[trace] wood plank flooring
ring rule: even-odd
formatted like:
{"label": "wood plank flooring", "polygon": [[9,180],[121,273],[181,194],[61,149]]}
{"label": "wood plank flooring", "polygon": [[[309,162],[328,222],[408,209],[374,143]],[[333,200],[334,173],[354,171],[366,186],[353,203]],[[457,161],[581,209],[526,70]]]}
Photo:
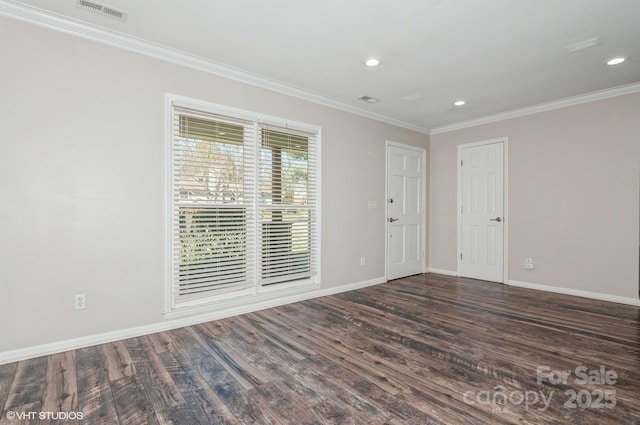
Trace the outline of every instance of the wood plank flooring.
{"label": "wood plank flooring", "polygon": [[[12,424],[296,424],[640,424],[640,308],[517,288],[473,280],[429,274],[396,280],[373,287],[194,326],[0,366],[0,425]],[[82,421],[61,417],[39,418],[43,412],[82,413]],[[12,419],[11,414],[32,414]]]}

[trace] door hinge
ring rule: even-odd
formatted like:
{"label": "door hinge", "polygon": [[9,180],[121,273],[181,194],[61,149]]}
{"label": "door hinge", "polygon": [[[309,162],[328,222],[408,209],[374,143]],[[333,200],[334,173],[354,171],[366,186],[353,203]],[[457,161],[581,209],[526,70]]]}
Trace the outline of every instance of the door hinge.
{"label": "door hinge", "polygon": [[461,160],[460,163],[461,166],[463,166],[463,160]]}
{"label": "door hinge", "polygon": [[463,254],[461,252],[460,254],[460,260],[464,259],[463,258]]}

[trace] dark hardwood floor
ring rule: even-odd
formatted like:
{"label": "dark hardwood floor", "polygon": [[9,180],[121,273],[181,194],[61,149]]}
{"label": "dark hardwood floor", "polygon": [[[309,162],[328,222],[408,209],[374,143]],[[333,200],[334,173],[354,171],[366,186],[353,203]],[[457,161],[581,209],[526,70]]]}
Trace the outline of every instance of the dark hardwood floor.
{"label": "dark hardwood floor", "polygon": [[640,308],[433,274],[409,277],[373,287],[189,327],[0,366],[0,424],[249,424],[640,424]]}

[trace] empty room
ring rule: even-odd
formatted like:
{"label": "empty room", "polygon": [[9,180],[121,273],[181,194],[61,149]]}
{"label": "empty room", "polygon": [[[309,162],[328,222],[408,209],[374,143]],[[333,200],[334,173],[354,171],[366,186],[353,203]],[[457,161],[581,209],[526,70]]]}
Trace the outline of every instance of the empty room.
{"label": "empty room", "polygon": [[640,425],[640,2],[633,0],[420,0],[266,1],[0,0],[0,424],[368,424],[557,424]]}

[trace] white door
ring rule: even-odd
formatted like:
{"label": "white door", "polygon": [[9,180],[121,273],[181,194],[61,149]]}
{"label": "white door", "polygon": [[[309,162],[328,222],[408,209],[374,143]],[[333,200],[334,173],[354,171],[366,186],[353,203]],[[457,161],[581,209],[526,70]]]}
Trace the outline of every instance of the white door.
{"label": "white door", "polygon": [[459,206],[460,210],[459,233],[458,274],[462,276],[504,283],[504,239],[505,231],[504,202],[505,196],[504,173],[505,166],[504,157],[505,145],[504,140],[482,144],[463,145],[458,148],[459,186]]}
{"label": "white door", "polygon": [[387,259],[388,263],[387,272],[388,279],[394,279],[424,272],[424,204],[425,162],[426,150],[395,144],[387,144],[387,244],[388,250]]}

